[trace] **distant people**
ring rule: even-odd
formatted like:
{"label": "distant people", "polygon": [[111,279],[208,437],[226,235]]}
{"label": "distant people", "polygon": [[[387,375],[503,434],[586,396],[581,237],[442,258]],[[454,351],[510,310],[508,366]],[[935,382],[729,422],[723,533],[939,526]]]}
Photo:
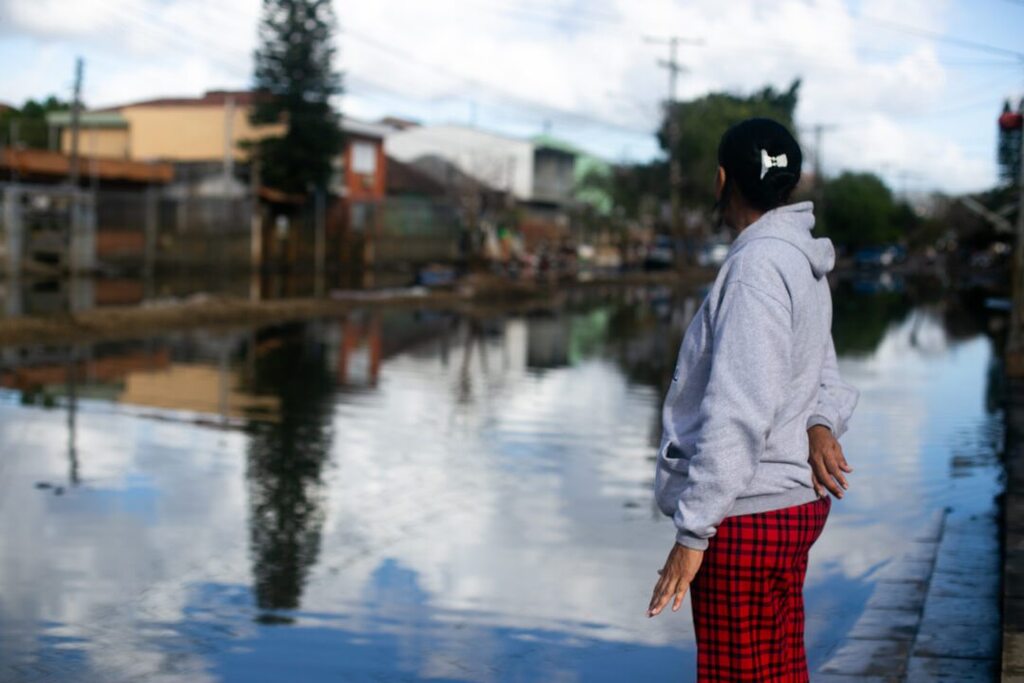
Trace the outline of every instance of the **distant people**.
{"label": "distant people", "polygon": [[737,235],[710,291],[687,328],[663,410],[663,434],[657,460],[655,495],[662,513],[672,516],[678,532],[650,601],[648,616],[656,616],[671,602],[675,612],[690,588],[697,645],[698,682],[748,681],[760,683],[809,681],[804,639],[803,585],[810,548],[822,532],[832,503],[826,490],[841,499],[850,471],[837,438],[845,432],[859,392],[840,378],[831,334],[832,302],[826,275],[834,266],[835,252],[829,239],[811,237],[814,219],[812,202],[788,203],[800,178],[802,155],[798,143],[783,125],[760,117],[733,125],[720,140],[716,190],[721,218]]}

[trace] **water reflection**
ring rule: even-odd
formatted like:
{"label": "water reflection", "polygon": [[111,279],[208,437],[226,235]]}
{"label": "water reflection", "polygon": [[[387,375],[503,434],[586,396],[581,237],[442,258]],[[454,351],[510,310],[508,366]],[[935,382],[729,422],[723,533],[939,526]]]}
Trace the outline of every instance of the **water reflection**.
{"label": "water reflection", "polygon": [[260,332],[253,337],[250,352],[255,357],[245,379],[247,387],[253,394],[273,396],[277,401],[273,421],[251,420],[248,429],[247,478],[256,605],[262,609],[293,609],[299,606],[303,586],[309,571],[318,558],[324,520],[322,471],[327,461],[332,438],[331,409],[334,385],[325,360],[325,350],[320,340],[308,337],[302,325]]}
{"label": "water reflection", "polygon": [[[672,538],[671,525],[653,510],[650,498],[651,457],[660,432],[659,409],[682,330],[699,305],[701,293],[653,289],[572,291],[545,312],[462,318],[442,313],[359,313],[344,319],[227,333],[200,332],[68,348],[5,349],[0,357],[0,443],[0,680],[404,680],[420,678],[455,681],[688,679],[694,661],[688,615],[649,621],[642,614],[655,569]],[[939,506],[952,506],[954,515],[989,513],[1000,487],[998,457],[1002,434],[994,347],[1003,327],[975,296],[943,297],[907,282],[902,289],[865,294],[846,284],[836,292],[836,338],[842,370],[862,391],[861,404],[844,446],[856,469],[853,490],[835,509],[808,575],[808,643],[812,664],[821,661],[863,609],[877,572]]]}

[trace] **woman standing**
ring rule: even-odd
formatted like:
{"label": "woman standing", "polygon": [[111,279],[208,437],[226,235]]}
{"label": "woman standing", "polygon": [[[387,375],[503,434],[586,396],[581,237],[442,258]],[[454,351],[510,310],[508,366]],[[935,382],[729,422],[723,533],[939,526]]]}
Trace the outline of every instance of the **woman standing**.
{"label": "woman standing", "polygon": [[730,128],[720,141],[716,191],[723,220],[738,233],[711,289],[685,333],[663,411],[663,430],[654,491],[661,511],[673,517],[678,533],[650,602],[648,616],[658,615],[671,600],[676,611],[690,588],[697,642],[699,681],[807,682],[802,591],[809,550],[823,529],[831,503],[825,488],[841,499],[849,469],[836,439],[844,432],[859,393],[840,379],[831,334],[831,295],[826,275],[834,266],[835,252],[829,239],[812,237],[813,205],[809,202],[787,204],[800,178],[802,155],[798,143],[783,125],[768,119],[749,119]]}

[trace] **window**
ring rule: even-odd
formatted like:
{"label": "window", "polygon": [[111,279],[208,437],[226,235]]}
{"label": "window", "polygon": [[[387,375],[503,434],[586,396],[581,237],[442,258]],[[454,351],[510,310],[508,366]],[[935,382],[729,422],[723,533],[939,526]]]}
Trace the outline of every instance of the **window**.
{"label": "window", "polygon": [[372,175],[376,172],[376,158],[377,150],[374,144],[367,142],[354,142],[352,149],[352,171],[357,174]]}

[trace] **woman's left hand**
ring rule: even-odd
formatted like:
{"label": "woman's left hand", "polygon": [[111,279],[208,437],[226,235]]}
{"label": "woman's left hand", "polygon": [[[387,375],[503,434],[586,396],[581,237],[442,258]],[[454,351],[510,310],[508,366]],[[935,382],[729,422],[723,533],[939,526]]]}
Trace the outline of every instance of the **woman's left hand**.
{"label": "woman's left hand", "polygon": [[665,563],[663,569],[659,570],[660,577],[654,589],[648,612],[648,617],[658,616],[674,595],[672,611],[677,611],[680,607],[690,584],[696,576],[703,560],[704,552],[683,546],[677,543],[672,548]]}

